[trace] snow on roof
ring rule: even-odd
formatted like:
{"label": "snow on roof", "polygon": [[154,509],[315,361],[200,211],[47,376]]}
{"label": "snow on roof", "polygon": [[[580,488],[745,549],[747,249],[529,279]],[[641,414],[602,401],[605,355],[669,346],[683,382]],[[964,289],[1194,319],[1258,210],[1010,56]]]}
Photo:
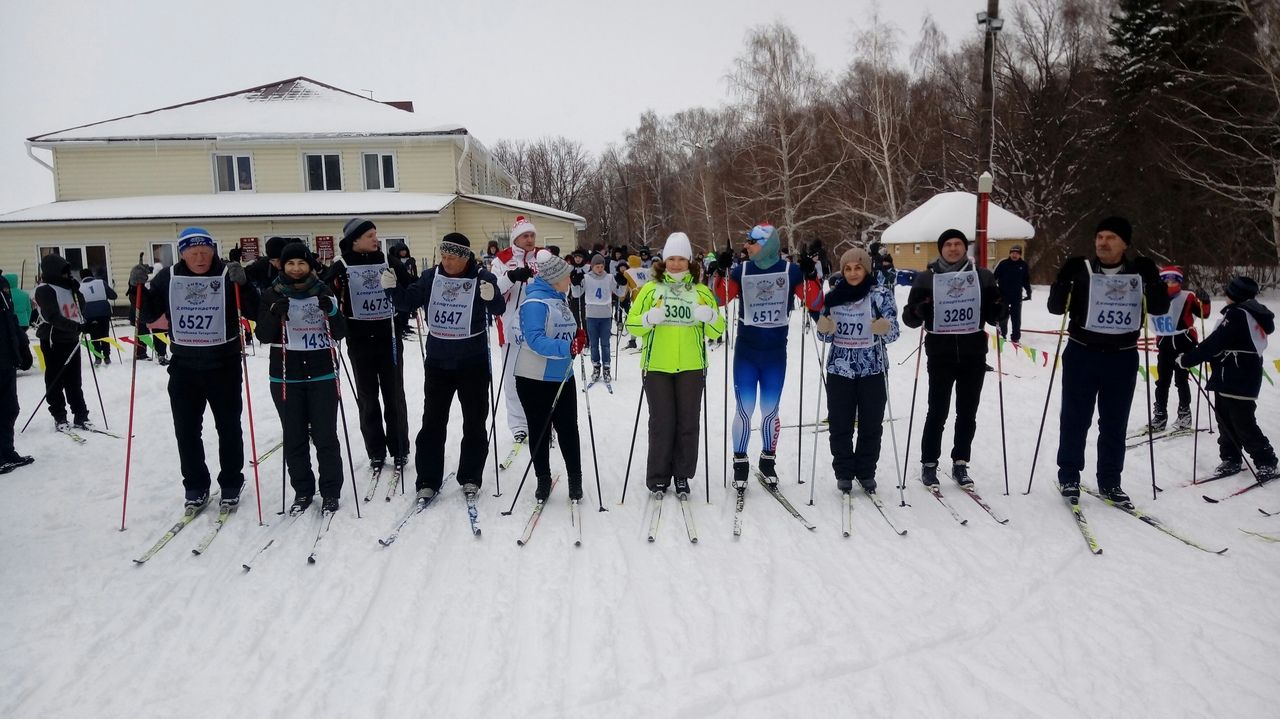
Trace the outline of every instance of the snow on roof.
{"label": "snow on roof", "polygon": [[176,219],[192,220],[201,219],[279,217],[422,215],[436,214],[449,205],[457,196],[447,194],[367,192],[236,193],[126,197],[54,202],[0,215],[0,225],[17,223],[70,222]]}
{"label": "snow on roof", "polygon": [[32,143],[152,139],[246,140],[252,139],[451,134],[463,134],[467,130],[458,124],[430,125],[414,113],[303,77],[298,77],[231,93],[57,131],[29,138]]}
{"label": "snow on roof", "polygon": [[579,215],[567,212],[543,205],[497,196],[474,194],[462,194],[462,198],[478,202],[501,206],[513,209],[542,214],[566,220],[580,225],[579,229],[585,229],[586,219]]}
{"label": "snow on roof", "polygon": [[[917,243],[935,242],[945,230],[954,228],[963,231],[971,241],[976,237],[977,196],[966,192],[948,192],[936,195],[888,227],[882,234],[882,242],[886,244]],[[988,240],[1029,240],[1035,236],[1034,228],[1027,221],[990,202],[988,210]]]}

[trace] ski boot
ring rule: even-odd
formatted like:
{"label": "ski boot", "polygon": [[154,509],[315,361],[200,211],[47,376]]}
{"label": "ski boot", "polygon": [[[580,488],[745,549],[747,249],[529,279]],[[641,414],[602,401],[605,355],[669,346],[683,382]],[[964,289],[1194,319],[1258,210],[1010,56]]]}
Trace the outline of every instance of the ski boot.
{"label": "ski boot", "polygon": [[537,477],[537,487],[535,491],[535,499],[539,502],[545,502],[549,497],[552,483],[550,477]]}
{"label": "ski boot", "polygon": [[0,463],[0,474],[6,474],[16,469],[30,464],[34,462],[34,458],[30,456],[23,456],[15,454]]}
{"label": "ski boot", "polygon": [[1118,505],[1127,506],[1132,506],[1132,499],[1118,486],[1106,488],[1099,487],[1099,494],[1104,498]]}
{"label": "ski boot", "polygon": [[605,365],[603,368],[603,380],[606,384],[610,384],[612,380],[611,369],[609,365]]}
{"label": "ski boot", "polygon": [[192,494],[188,492],[184,504],[185,508],[189,511],[202,509],[207,503],[209,499],[208,492]]}
{"label": "ski boot", "polygon": [[877,484],[875,479],[871,478],[861,479],[861,478],[857,480],[867,494],[873,494],[876,492]]}
{"label": "ski boot", "polygon": [[1259,482],[1265,482],[1270,481],[1280,476],[1276,460],[1268,462],[1261,462],[1257,464],[1256,469]]}
{"label": "ski boot", "polygon": [[837,479],[837,489],[842,493],[847,493],[851,492],[853,488],[854,480],[850,479]]}
{"label": "ski boot", "polygon": [[674,480],[674,486],[676,497],[687,498],[690,493],[690,489],[689,480],[686,478],[676,477]]}
{"label": "ski boot", "polygon": [[928,487],[933,487],[939,484],[937,476],[937,462],[922,463],[921,482]]}
{"label": "ski boot", "polygon": [[294,517],[301,515],[309,508],[313,501],[313,496],[307,495],[297,494],[288,512],[289,516]]}
{"label": "ski boot", "polygon": [[71,425],[64,419],[55,421],[55,430],[59,432],[67,432],[71,430]]}
{"label": "ski boot", "polygon": [[436,490],[429,488],[422,488],[417,491],[416,497],[416,501],[421,502],[429,501],[437,494]]}
{"label": "ski boot", "polygon": [[479,489],[478,485],[471,483],[465,483],[461,488],[465,498],[469,501],[475,501],[478,497]]}
{"label": "ski boot", "polygon": [[1239,460],[1223,460],[1214,470],[1215,477],[1225,477],[1240,473],[1243,469],[1243,463]]}
{"label": "ski boot", "polygon": [[952,476],[961,487],[969,487],[973,485],[973,479],[968,475],[967,468],[967,461],[963,460],[958,460],[954,462],[952,470]]}
{"label": "ski boot", "polygon": [[237,508],[240,502],[240,496],[227,496],[224,494],[220,500],[219,505],[220,511],[229,511]]}
{"label": "ski boot", "polygon": [[1073,504],[1077,503],[1080,495],[1079,480],[1078,479],[1061,480],[1059,481],[1060,492],[1063,497],[1069,499]]}
{"label": "ski boot", "polygon": [[1168,420],[1166,410],[1162,408],[1155,408],[1153,412],[1151,421],[1148,427],[1148,434],[1154,434],[1165,430]]}
{"label": "ski boot", "polygon": [[1172,426],[1172,430],[1176,431],[1192,429],[1193,421],[1191,411],[1189,407],[1178,407],[1176,420]]}
{"label": "ski boot", "polygon": [[96,428],[93,423],[86,417],[78,418],[73,421],[72,427],[75,429],[82,429],[87,431],[91,431]]}
{"label": "ski boot", "polygon": [[601,379],[601,366],[598,364],[593,365],[593,370],[589,382],[594,383]]}
{"label": "ski boot", "polygon": [[329,514],[333,513],[339,510],[340,506],[339,498],[335,497],[326,497],[322,499],[322,512]]}
{"label": "ski boot", "polygon": [[762,452],[759,458],[757,467],[760,473],[764,478],[767,484],[771,486],[776,486],[778,482],[775,465],[775,455],[772,453]]}
{"label": "ski boot", "polygon": [[733,486],[735,490],[745,490],[748,484],[750,469],[749,461],[745,454],[741,454],[735,453],[733,460]]}

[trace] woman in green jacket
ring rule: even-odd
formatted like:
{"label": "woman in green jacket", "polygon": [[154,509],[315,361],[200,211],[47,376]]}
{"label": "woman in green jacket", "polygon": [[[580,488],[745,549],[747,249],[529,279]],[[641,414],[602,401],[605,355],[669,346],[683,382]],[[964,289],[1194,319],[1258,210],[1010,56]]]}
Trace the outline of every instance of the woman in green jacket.
{"label": "woman in green jacket", "polygon": [[669,236],[649,282],[644,285],[631,305],[626,325],[631,334],[645,340],[642,368],[645,372],[644,388],[649,406],[649,443],[646,485],[651,492],[663,493],[674,479],[675,494],[688,496],[690,479],[696,471],[699,430],[699,404],[705,388],[705,340],[720,337],[726,325],[711,289],[696,280],[689,261],[692,252],[689,238],[679,231]]}

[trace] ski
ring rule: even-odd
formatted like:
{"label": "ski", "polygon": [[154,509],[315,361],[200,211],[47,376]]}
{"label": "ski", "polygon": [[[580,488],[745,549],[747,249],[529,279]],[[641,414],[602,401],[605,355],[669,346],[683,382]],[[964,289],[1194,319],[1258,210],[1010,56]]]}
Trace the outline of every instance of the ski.
{"label": "ski", "polygon": [[1126,445],[1126,449],[1133,449],[1144,446],[1149,442],[1153,442],[1170,439],[1194,435],[1197,432],[1208,432],[1207,428],[1198,430],[1190,429],[1174,430],[1158,433],[1153,436],[1143,436],[1140,441],[1130,443]]}
{"label": "ski", "polygon": [[1270,517],[1276,516],[1280,515],[1280,510],[1273,512],[1269,512],[1258,507],[1258,511],[1265,516]]}
{"label": "ski", "polygon": [[403,481],[404,468],[401,464],[393,467],[393,473],[387,487],[385,498],[386,502],[390,502]]}
{"label": "ski", "polygon": [[480,537],[482,533],[478,520],[477,493],[464,493],[464,497],[466,504],[470,528],[474,537]]}
{"label": "ski", "polygon": [[1081,489],[1090,495],[1108,505],[1116,508],[1138,519],[1164,533],[1188,545],[1206,552],[1220,555],[1226,552],[1228,548],[1217,550],[1206,547],[1172,530],[1158,520],[1139,510],[1131,504],[1121,504],[1104,497],[1096,491],[1088,487],[1082,486]]}
{"label": "ski", "polygon": [[789,501],[782,493],[778,487],[777,483],[771,484],[759,470],[755,470],[755,475],[758,481],[771,496],[780,503],[783,508],[804,525],[807,530],[815,530],[816,526],[807,520]]}
{"label": "ski", "polygon": [[55,429],[55,431],[66,436],[78,444],[86,444],[87,440],[83,437],[70,429]]}
{"label": "ski", "polygon": [[[538,523],[543,510],[546,506],[547,500],[536,500],[534,508],[521,536],[517,541],[517,546],[525,546],[530,540],[532,534]],[[558,483],[559,475],[553,477],[548,496]]]}
{"label": "ski", "polygon": [[873,492],[867,491],[864,487],[863,491],[871,500],[884,520],[897,535],[902,536],[906,536],[909,530],[903,529],[899,530],[889,517],[886,514],[883,503],[878,496]]}
{"label": "ski", "polygon": [[440,495],[437,493],[426,499],[420,499],[416,498],[389,534],[385,537],[378,540],[383,547],[387,547],[394,543],[403,529],[413,517],[422,512]]}
{"label": "ski", "polygon": [[734,509],[733,532],[733,536],[740,537],[742,532],[742,520],[745,501],[745,487],[735,489],[736,495],[734,501],[735,505]]}
{"label": "ski", "polygon": [[597,379],[594,379],[586,383],[582,391],[584,394],[588,391],[596,384],[601,380]]}
{"label": "ski", "polygon": [[1064,498],[1071,510],[1077,526],[1081,534],[1087,543],[1091,552],[1095,555],[1101,555],[1103,551],[1091,529],[1080,507],[1078,497],[1064,497]]}
{"label": "ski", "polygon": [[1255,482],[1225,496],[1217,499],[1212,498],[1206,495],[1201,496],[1206,502],[1213,503],[1217,503],[1260,487],[1276,478],[1276,475],[1270,474],[1259,474]]}
{"label": "ski", "polygon": [[691,508],[689,504],[687,493],[676,495],[680,505],[687,534],[690,542],[695,544],[698,542],[698,538]]}
{"label": "ski", "polygon": [[371,467],[371,474],[368,483],[368,488],[363,499],[364,502],[370,502],[375,495],[382,471],[383,471],[383,465],[379,465],[375,467]]}
{"label": "ski", "polygon": [[998,523],[1003,525],[1009,523],[1009,518],[1003,516],[994,510],[977,492],[974,484],[965,485],[957,483],[957,485],[987,513]]}
{"label": "ski", "polygon": [[614,394],[614,389],[613,391],[612,383],[606,381],[605,384],[606,389],[609,394]]}
{"label": "ski", "polygon": [[650,517],[648,532],[647,541],[651,543],[655,541],[660,521],[662,509],[662,501],[666,492],[652,492],[650,496],[654,505]]}
{"label": "ski", "polygon": [[517,456],[524,447],[525,442],[521,441],[522,442],[516,442],[509,451],[506,457],[499,466],[503,470],[509,469],[514,462]]}
{"label": "ski", "polygon": [[939,485],[926,485],[929,492],[950,514],[954,520],[958,522],[961,526],[967,525],[968,520],[960,515],[944,498],[942,494]]}
{"label": "ski", "polygon": [[852,496],[850,491],[844,491],[841,498],[842,504],[842,532],[844,537],[847,538],[851,536],[852,515]]}
{"label": "ski", "polygon": [[570,500],[570,513],[571,523],[575,531],[574,546],[581,546],[582,542],[582,527],[580,509],[580,500]]}
{"label": "ski", "polygon": [[145,563],[164,547],[175,536],[195,519],[213,499],[209,499],[204,505],[185,507],[182,515],[179,519],[166,533],[161,536],[157,542],[140,557],[133,560],[138,565]]}
{"label": "ski", "polygon": [[1262,533],[1241,528],[1240,531],[1246,534],[1251,535],[1272,543],[1280,543],[1280,537],[1275,536]]}
{"label": "ski", "polygon": [[252,460],[248,463],[252,466],[258,466],[269,457],[283,447],[283,439],[267,449],[255,459]]}
{"label": "ski", "polygon": [[201,555],[211,544],[230,517],[234,512],[238,505],[226,507],[219,506],[219,512],[210,528],[195,548],[191,550],[193,555]]}
{"label": "ski", "polygon": [[274,545],[279,537],[287,532],[289,527],[291,527],[297,522],[299,517],[303,516],[307,512],[304,510],[298,514],[291,515],[284,521],[276,524],[273,529],[269,531],[269,538],[254,554],[248,561],[242,564],[242,568],[247,572],[251,571],[254,564],[260,557],[263,554]]}
{"label": "ski", "polygon": [[322,512],[321,517],[321,522],[307,560],[308,564],[315,564],[317,561],[317,556],[318,548],[322,540],[327,534],[333,518],[336,512]]}
{"label": "ski", "polygon": [[88,432],[107,436],[112,438],[123,439],[121,435],[105,430],[100,429],[93,427],[76,427],[72,427],[78,432]]}

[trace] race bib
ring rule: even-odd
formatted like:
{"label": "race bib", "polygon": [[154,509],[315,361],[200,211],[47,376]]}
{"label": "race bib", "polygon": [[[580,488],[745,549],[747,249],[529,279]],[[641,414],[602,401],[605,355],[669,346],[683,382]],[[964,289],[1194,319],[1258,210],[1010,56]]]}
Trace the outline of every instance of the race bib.
{"label": "race bib", "polygon": [[225,269],[222,274],[212,277],[196,277],[171,275],[169,289],[170,338],[178,345],[195,347],[218,345],[229,341],[226,330]]}
{"label": "race bib", "polygon": [[789,263],[781,272],[762,274],[742,274],[741,279],[743,306],[743,322],[747,325],[764,328],[781,327],[787,325]]}
{"label": "race bib", "polygon": [[[64,318],[83,324],[84,320],[81,314],[79,305],[76,301],[73,292],[66,288],[54,285],[45,284],[44,286],[53,289],[60,312]],[[43,321],[50,322],[53,318],[44,318],[42,314]]]}
{"label": "race bib", "polygon": [[611,305],[613,296],[612,289],[617,284],[611,275],[604,275],[598,278],[589,273],[584,279],[584,300],[588,305],[605,306]]}
{"label": "race bib", "polygon": [[546,319],[544,329],[546,336],[550,339],[566,341],[572,341],[577,331],[577,324],[566,302],[540,299],[529,299],[528,302],[536,302],[544,304],[547,308]]}
{"label": "race bib", "polygon": [[358,320],[386,320],[394,315],[393,303],[381,286],[381,273],[389,266],[384,262],[379,264],[347,266],[347,272],[351,305],[351,318]]}
{"label": "race bib", "polygon": [[627,275],[630,276],[636,287],[641,287],[650,280],[650,272],[649,268],[641,267],[631,268],[626,270]]}
{"label": "race bib", "polygon": [[1178,323],[1184,309],[1187,298],[1186,292],[1180,292],[1171,299],[1169,312],[1162,315],[1151,315],[1150,320],[1153,333],[1159,336],[1169,336],[1181,334],[1187,330],[1178,330]]}
{"label": "race bib", "polygon": [[979,331],[981,327],[981,289],[977,271],[964,271],[951,273],[933,274],[933,332],[937,334],[950,334],[971,333]]}
{"label": "race bib", "polygon": [[1085,323],[1085,329],[1103,334],[1124,334],[1138,331],[1141,327],[1143,288],[1140,276],[1135,274],[1122,274],[1110,275],[1094,273],[1090,275],[1088,312]]}
{"label": "race bib", "polygon": [[832,342],[837,348],[864,349],[872,347],[875,341],[870,327],[873,320],[872,306],[869,297],[864,297],[861,301],[838,305],[829,309],[830,315],[836,326]]}
{"label": "race bib", "polygon": [[443,339],[463,339],[480,334],[471,332],[471,320],[478,279],[472,278],[450,278],[437,273],[433,281],[430,301],[427,308],[428,324],[432,336]]}
{"label": "race bib", "polygon": [[287,351],[308,351],[329,349],[330,345],[328,328],[324,311],[319,305],[318,296],[299,299],[290,299],[286,327],[287,340],[285,346]]}
{"label": "race bib", "polygon": [[693,309],[697,302],[697,292],[693,288],[680,284],[671,284],[663,283],[658,285],[655,293],[664,311],[664,324],[678,326],[690,326],[694,324]]}
{"label": "race bib", "polygon": [[98,301],[108,301],[105,284],[102,280],[87,280],[81,282],[80,289],[86,303]]}

